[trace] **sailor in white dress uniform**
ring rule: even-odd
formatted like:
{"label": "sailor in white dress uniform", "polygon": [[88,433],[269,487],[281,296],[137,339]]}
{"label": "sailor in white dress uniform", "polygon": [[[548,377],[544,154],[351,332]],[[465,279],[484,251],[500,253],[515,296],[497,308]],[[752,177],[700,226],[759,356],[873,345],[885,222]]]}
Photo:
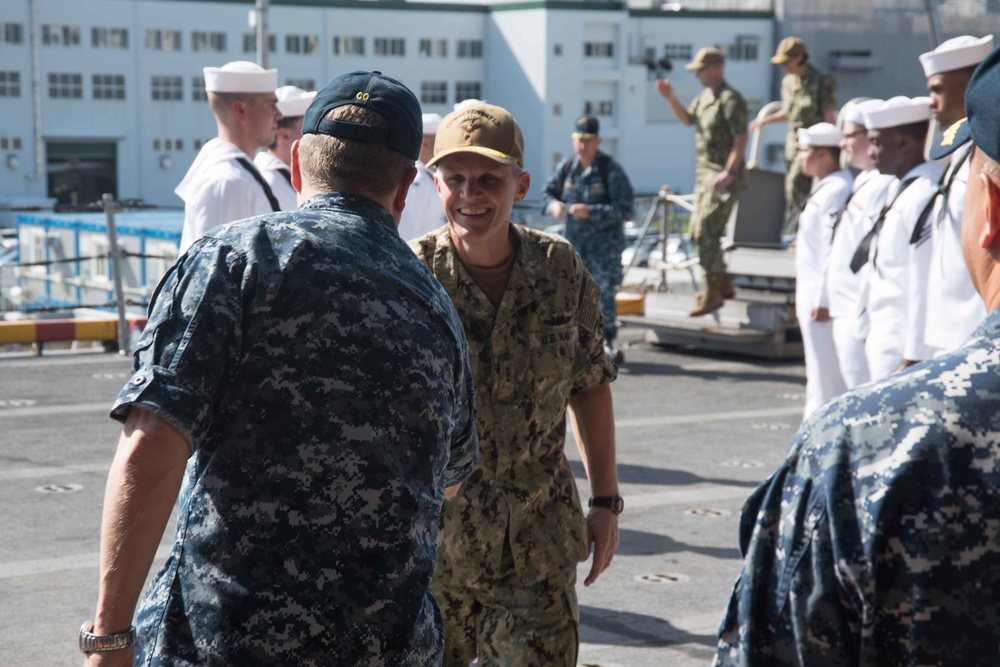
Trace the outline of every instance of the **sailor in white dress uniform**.
{"label": "sailor in white dress uniform", "polygon": [[290,168],[292,143],[302,138],[302,123],[305,112],[316,95],[316,91],[308,92],[294,86],[282,86],[275,91],[278,109],[282,116],[278,123],[275,138],[265,151],[258,152],[254,159],[254,163],[278,200],[281,210],[286,211],[298,208],[297,193],[292,185]]}

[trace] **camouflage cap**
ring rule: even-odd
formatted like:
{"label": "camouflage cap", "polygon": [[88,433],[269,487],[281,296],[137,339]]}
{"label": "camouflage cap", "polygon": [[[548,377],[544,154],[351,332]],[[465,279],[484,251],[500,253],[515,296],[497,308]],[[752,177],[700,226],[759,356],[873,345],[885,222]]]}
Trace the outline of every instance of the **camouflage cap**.
{"label": "camouflage cap", "polygon": [[785,37],[778,45],[774,56],[769,60],[773,64],[782,64],[795,57],[807,54],[807,49],[805,43],[802,39],[795,37]]}
{"label": "camouflage cap", "polygon": [[434,155],[425,166],[430,167],[438,163],[444,157],[457,153],[473,153],[482,155],[502,164],[524,166],[523,135],[517,122],[507,110],[497,106],[483,103],[470,105],[449,113],[441,122],[436,133]]}
{"label": "camouflage cap", "polygon": [[698,71],[707,66],[712,65],[723,65],[725,62],[725,57],[721,50],[717,48],[707,47],[699,50],[692,61],[685,65],[684,69],[688,71]]}

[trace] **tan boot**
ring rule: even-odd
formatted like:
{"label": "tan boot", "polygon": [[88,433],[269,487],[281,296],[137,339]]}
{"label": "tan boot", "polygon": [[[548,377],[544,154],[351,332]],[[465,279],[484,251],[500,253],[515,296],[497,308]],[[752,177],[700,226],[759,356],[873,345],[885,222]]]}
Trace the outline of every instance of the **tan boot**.
{"label": "tan boot", "polygon": [[736,294],[735,287],[730,277],[727,275],[722,278],[720,287],[722,296],[725,299],[732,299]]}
{"label": "tan boot", "polygon": [[704,298],[688,313],[689,317],[696,317],[708,314],[717,310],[723,306],[725,301],[722,295],[720,284],[712,284],[707,286]]}

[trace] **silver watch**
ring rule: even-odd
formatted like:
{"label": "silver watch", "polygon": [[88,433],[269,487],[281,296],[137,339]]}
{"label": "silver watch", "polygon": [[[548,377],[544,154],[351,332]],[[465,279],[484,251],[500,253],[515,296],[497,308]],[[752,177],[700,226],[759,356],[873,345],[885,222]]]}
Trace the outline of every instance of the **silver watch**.
{"label": "silver watch", "polygon": [[106,635],[99,635],[93,634],[93,622],[87,621],[81,626],[79,638],[79,648],[84,653],[112,651],[126,648],[135,644],[137,639],[137,632],[135,626],[131,626],[127,631]]}

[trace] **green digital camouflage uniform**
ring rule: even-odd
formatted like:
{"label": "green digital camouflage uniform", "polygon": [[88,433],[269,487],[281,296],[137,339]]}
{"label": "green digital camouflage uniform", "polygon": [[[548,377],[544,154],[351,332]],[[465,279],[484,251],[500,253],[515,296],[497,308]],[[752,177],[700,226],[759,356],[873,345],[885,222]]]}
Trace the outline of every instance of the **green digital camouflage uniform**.
{"label": "green digital camouflage uniform", "polygon": [[807,70],[800,80],[796,75],[786,74],[782,80],[780,93],[782,108],[788,114],[785,156],[788,166],[785,183],[786,206],[790,212],[796,210],[810,193],[812,179],[802,174],[798,161],[798,144],[797,129],[807,128],[824,121],[824,111],[836,109],[837,81],[833,75],[821,72],[808,64]]}
{"label": "green digital camouflage uniform", "polygon": [[708,284],[716,284],[724,278],[725,268],[720,241],[739,193],[746,183],[742,162],[722,202],[711,186],[714,178],[723,171],[737,135],[746,131],[748,114],[747,104],[741,94],[724,82],[715,90],[707,88],[695,98],[687,110],[689,120],[696,125],[696,148],[697,154],[694,210],[690,228],[692,242],[696,245],[701,265]]}
{"label": "green digital camouflage uniform", "polygon": [[465,667],[478,656],[480,666],[576,667],[578,624],[575,590],[576,565],[587,557],[586,525],[572,471],[565,456],[566,410],[571,395],[614,380],[618,372],[603,350],[604,332],[599,306],[600,290],[569,243],[558,237],[516,226],[517,255],[500,309],[495,309],[458,260],[447,227],[410,242],[412,248],[442,284],[455,305],[466,330],[474,385],[481,463],[442,510],[439,556],[432,585],[445,621],[445,667]]}

